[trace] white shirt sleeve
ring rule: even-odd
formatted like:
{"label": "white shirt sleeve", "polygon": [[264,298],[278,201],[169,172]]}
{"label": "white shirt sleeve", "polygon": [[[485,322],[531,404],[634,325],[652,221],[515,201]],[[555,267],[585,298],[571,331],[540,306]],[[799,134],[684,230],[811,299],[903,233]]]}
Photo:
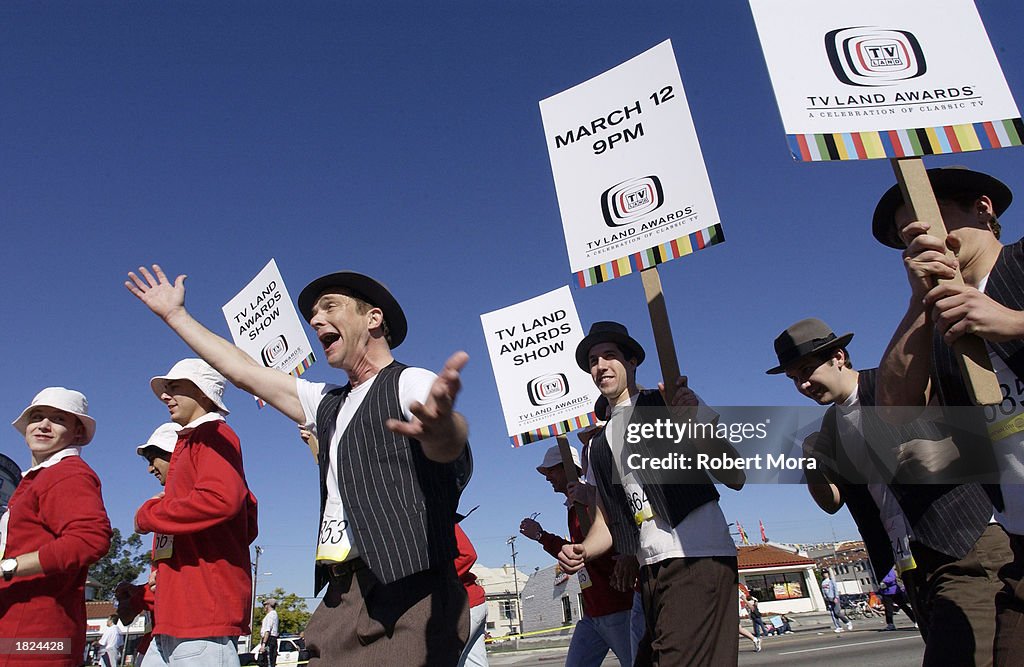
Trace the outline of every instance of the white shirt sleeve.
{"label": "white shirt sleeve", "polygon": [[300,378],[296,378],[296,393],[304,412],[306,424],[315,422],[316,413],[320,403],[326,394],[340,386],[332,384],[311,382]]}
{"label": "white shirt sleeve", "polygon": [[437,377],[435,373],[422,368],[407,367],[400,376],[399,389],[399,398],[405,418],[409,420],[413,417],[408,407],[414,402],[425,403],[429,396],[430,390]]}

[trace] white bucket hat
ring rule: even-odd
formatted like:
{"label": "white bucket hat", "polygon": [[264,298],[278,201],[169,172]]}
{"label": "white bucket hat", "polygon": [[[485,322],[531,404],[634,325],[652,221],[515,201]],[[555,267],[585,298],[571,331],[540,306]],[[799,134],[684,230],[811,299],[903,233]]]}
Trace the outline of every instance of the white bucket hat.
{"label": "white bucket hat", "polygon": [[67,412],[76,416],[83,425],[85,432],[84,440],[73,444],[78,445],[86,445],[93,439],[96,427],[95,419],[88,415],[88,402],[85,396],[80,392],[62,387],[48,387],[39,392],[33,399],[30,404],[12,424],[24,436],[30,420],[28,416],[33,407],[46,406]]}
{"label": "white bucket hat", "polygon": [[155,395],[159,398],[165,391],[165,387],[168,382],[174,380],[189,380],[226,415],[229,411],[222,399],[226,380],[221,374],[203,360],[195,358],[188,358],[177,362],[165,376],[158,376],[151,379],[150,385]]}
{"label": "white bucket hat", "polygon": [[[543,461],[537,468],[538,472],[544,473],[547,469],[562,465],[562,459],[559,447],[558,445],[552,445],[546,452]],[[574,463],[578,468],[582,468],[578,451],[576,447],[570,446],[571,455]]]}
{"label": "white bucket hat", "polygon": [[137,447],[137,452],[140,456],[144,455],[144,450],[150,447],[155,447],[167,453],[173,453],[178,439],[178,431],[182,428],[178,424],[171,422],[161,424],[145,442]]}

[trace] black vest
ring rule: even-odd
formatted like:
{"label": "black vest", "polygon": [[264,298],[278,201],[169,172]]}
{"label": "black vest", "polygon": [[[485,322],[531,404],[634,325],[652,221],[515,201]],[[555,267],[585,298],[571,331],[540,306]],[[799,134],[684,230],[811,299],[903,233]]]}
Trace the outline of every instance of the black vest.
{"label": "black vest", "polygon": [[[991,518],[993,505],[979,484],[912,484],[890,483],[889,487],[909,522],[915,541],[953,557],[962,558],[972,548]],[[852,480],[846,475],[830,470],[830,476],[837,484],[860,532],[877,578],[884,578],[894,563],[891,547],[876,503],[862,480]],[[879,469],[888,469],[878,454],[913,439],[940,439],[946,434],[933,424],[921,421],[895,426],[884,423],[872,410],[861,410],[861,423],[865,439],[872,444],[868,448],[869,455]],[[875,407],[876,369],[866,369],[858,372],[858,399],[861,407]],[[823,419],[821,431],[831,442],[840,443],[836,406],[830,406]],[[850,471],[853,466],[845,457],[842,449],[837,448],[835,457],[844,471]]]}
{"label": "black vest", "polygon": [[[391,583],[414,573],[443,565],[450,565],[457,553],[454,531],[455,514],[460,496],[472,473],[472,459],[468,442],[462,455],[451,463],[437,463],[426,457],[419,442],[393,433],[384,426],[388,418],[405,420],[399,398],[399,378],[406,366],[395,361],[379,372],[373,384],[342,435],[338,447],[338,486],[348,520],[352,543],[371,572],[383,583]],[[348,385],[330,391],[321,401],[316,416],[317,436],[321,445],[319,454],[321,502],[320,507],[321,524],[326,503],[329,465],[329,448],[338,413],[352,387]],[[326,568],[317,565],[314,593],[319,592],[327,582]]]}
{"label": "black vest", "polygon": [[[1013,244],[1003,247],[992,268],[984,293],[995,301],[1013,310],[1024,311],[1024,237]],[[952,349],[944,343],[941,333],[936,330],[933,334],[932,359],[933,378],[940,402],[945,406],[969,406],[973,405],[962,377]],[[1015,339],[1004,342],[986,342],[1018,378],[1024,378],[1024,339]],[[976,441],[968,435],[962,448],[970,449],[970,460],[981,461],[983,465],[995,466],[993,461],[985,458],[979,449],[991,455],[990,443]],[[1002,509],[1002,496],[997,484],[989,484],[985,486],[997,508]],[[977,422],[969,431],[985,433],[984,419],[979,411]],[[962,418],[963,412],[958,410],[958,415]]]}
{"label": "black vest", "polygon": [[[616,463],[603,428],[590,442],[590,464],[595,468],[597,485],[603,503],[610,516],[606,517],[616,552],[622,554],[635,554],[639,546],[639,530],[622,486],[614,482],[616,475]],[[648,479],[649,471],[639,471],[636,475],[656,515],[666,519],[673,528],[696,508],[719,498],[717,490],[705,472],[693,471],[684,474],[678,483],[660,484]],[[661,394],[656,390],[644,390],[637,395],[633,408],[644,408],[644,411],[633,409],[630,424],[661,416],[669,418]],[[629,453],[636,453],[642,456],[661,456],[681,448],[670,443],[643,440],[639,443],[628,445]],[[693,457],[692,445],[684,443],[681,450]],[[665,412],[659,415],[659,407]]]}
{"label": "black vest", "polygon": [[[1024,311],[1024,238],[1011,245],[1004,246],[992,268],[984,293],[997,302],[1013,310]],[[941,401],[945,405],[968,406],[972,404],[951,348],[943,342],[941,334],[936,332],[933,341],[933,362],[938,380],[937,387]],[[1015,339],[1007,342],[986,342],[1002,359],[1018,378],[1024,378],[1024,339]]]}

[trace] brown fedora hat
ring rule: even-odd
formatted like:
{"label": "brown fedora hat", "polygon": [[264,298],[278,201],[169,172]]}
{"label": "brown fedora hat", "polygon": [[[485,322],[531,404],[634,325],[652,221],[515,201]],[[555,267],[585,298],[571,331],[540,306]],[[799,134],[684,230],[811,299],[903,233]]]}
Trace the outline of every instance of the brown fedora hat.
{"label": "brown fedora hat", "polygon": [[592,347],[600,343],[609,342],[617,344],[623,351],[627,358],[636,358],[638,366],[644,361],[645,352],[641,345],[629,335],[627,328],[622,324],[611,321],[600,321],[592,324],[588,333],[578,345],[575,354],[576,360],[579,367],[586,372],[590,372],[589,357],[589,352]]}
{"label": "brown fedora hat", "polygon": [[332,288],[342,288],[349,291],[355,296],[374,307],[381,309],[391,337],[390,348],[396,348],[405,340],[408,328],[407,321],[401,306],[387,288],[381,283],[366,275],[349,271],[342,271],[319,277],[308,284],[300,293],[297,300],[299,310],[307,322],[312,318],[312,308],[321,294]]}
{"label": "brown fedora hat", "polygon": [[847,346],[853,337],[854,333],[848,333],[838,337],[826,323],[816,318],[808,318],[796,322],[781,333],[773,342],[779,365],[766,371],[767,374],[778,374],[783,373],[786,367],[798,360],[809,355]]}
{"label": "brown fedora hat", "polygon": [[[996,217],[1002,215],[1012,201],[1012,192],[1004,183],[989,175],[958,166],[928,169],[927,173],[934,192],[937,198],[948,197],[968,196],[976,198],[985,195],[991,199]],[[898,183],[892,186],[883,194],[875,208],[872,224],[872,231],[875,238],[884,245],[898,249],[905,249],[905,245],[899,236],[894,217],[896,211],[904,202]]]}

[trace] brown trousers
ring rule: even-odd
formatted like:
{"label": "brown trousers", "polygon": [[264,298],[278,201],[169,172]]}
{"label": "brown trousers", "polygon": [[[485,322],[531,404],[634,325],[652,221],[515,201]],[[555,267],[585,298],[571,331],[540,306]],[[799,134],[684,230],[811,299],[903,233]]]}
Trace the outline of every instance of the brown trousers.
{"label": "brown trousers", "polygon": [[1007,535],[999,525],[989,525],[969,553],[958,560],[915,542],[910,543],[918,567],[905,573],[903,579],[926,646],[922,663],[923,667],[988,667],[993,665],[993,649],[996,631],[996,594],[1002,587],[998,573],[1012,558]]}
{"label": "brown trousers", "polygon": [[646,632],[639,645],[634,667],[672,667],[693,666],[726,667],[738,663],[738,645],[735,628],[740,624],[736,602],[737,558],[733,557],[693,557],[668,559],[641,569],[640,578],[646,625]]}
{"label": "brown trousers", "polygon": [[1013,554],[1012,562],[1003,567],[999,573],[1003,586],[996,598],[997,622],[995,649],[995,664],[999,667],[1016,667],[1024,664],[1024,536],[1010,534],[1009,538]]}
{"label": "brown trousers", "polygon": [[456,575],[453,564],[446,567],[420,572],[387,585],[383,584],[365,567],[355,572],[331,579],[326,595],[310,620],[305,635],[310,657],[309,667],[331,667],[349,665],[356,667],[417,667],[445,667],[457,665],[469,633],[469,610],[466,592]]}

